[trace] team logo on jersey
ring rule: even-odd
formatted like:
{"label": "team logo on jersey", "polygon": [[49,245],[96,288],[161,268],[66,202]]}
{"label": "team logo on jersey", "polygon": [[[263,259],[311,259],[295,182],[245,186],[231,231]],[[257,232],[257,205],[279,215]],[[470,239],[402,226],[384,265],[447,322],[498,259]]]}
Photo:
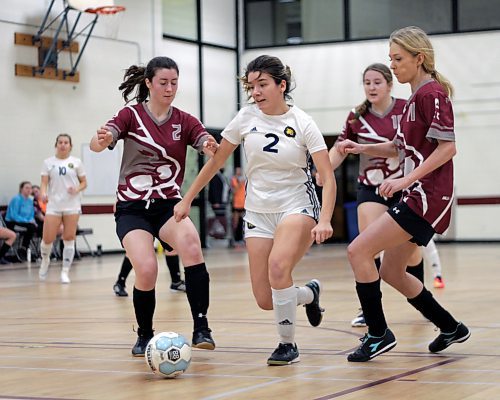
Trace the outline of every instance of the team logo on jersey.
{"label": "team logo on jersey", "polygon": [[73,169],[74,168],[74,164],[73,163],[69,163],[68,165],[68,169],[69,168]]}
{"label": "team logo on jersey", "polygon": [[254,127],[249,131],[251,132],[255,132],[258,130],[256,129],[258,128]]}
{"label": "team logo on jersey", "polygon": [[250,229],[254,229],[255,227],[256,226],[248,222],[247,223],[247,228]]}
{"label": "team logo on jersey", "polygon": [[287,126],[284,130],[284,134],[288,137],[294,138],[296,136],[296,132],[295,129],[289,126]]}

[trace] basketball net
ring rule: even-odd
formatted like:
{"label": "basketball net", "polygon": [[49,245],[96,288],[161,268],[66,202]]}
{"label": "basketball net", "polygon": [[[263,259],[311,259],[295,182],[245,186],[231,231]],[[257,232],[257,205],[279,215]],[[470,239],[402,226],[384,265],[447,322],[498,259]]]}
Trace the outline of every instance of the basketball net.
{"label": "basketball net", "polygon": [[117,39],[119,31],[120,25],[122,21],[124,13],[122,12],[99,14],[99,20],[104,28],[104,36],[111,39]]}

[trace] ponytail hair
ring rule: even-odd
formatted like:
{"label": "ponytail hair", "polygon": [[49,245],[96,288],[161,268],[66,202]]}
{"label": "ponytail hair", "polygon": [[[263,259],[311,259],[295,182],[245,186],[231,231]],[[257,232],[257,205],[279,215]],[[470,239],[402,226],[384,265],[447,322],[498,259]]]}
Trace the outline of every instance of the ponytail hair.
{"label": "ponytail hair", "polygon": [[[146,67],[133,65],[127,69],[124,75],[123,82],[119,85],[119,90],[122,91],[122,96],[126,103],[128,103],[134,99],[139,103],[146,101],[149,95],[149,90],[146,84],[146,79],[148,79],[151,83],[158,69],[174,69],[179,75],[179,70],[175,61],[167,57],[155,57],[149,61]],[[136,87],[138,85],[133,98],[129,100],[129,96]]]}
{"label": "ponytail hair", "polygon": [[[363,81],[365,76],[368,71],[374,71],[379,72],[383,76],[389,86],[392,84],[393,78],[391,70],[385,64],[379,63],[375,63],[370,65],[364,70],[363,75]],[[362,116],[366,113],[371,106],[371,102],[366,98],[364,102],[355,107],[354,114],[354,118],[348,121],[350,124],[354,124]]]}
{"label": "ponytail hair", "polygon": [[414,26],[410,26],[394,31],[390,36],[390,43],[395,43],[407,51],[415,57],[419,54],[422,54],[423,58],[422,69],[427,73],[442,86],[449,97],[453,97],[454,91],[451,82],[436,70],[435,65],[434,49],[426,33],[421,28]]}

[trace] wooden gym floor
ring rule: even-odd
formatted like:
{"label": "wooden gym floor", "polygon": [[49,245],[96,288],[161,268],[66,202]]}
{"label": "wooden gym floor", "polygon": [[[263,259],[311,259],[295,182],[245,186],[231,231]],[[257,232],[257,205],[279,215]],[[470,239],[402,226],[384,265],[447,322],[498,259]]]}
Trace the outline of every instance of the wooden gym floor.
{"label": "wooden gym floor", "polygon": [[[278,342],[272,313],[258,310],[251,293],[245,250],[215,248],[204,251],[211,276],[211,302],[209,317],[217,347],[215,351],[194,350],[191,366],[186,373],[171,381],[152,375],[142,358],[134,358],[129,354],[136,337],[132,329],[135,322],[131,297],[117,298],[111,290],[123,258],[119,255],[108,255],[97,258],[86,257],[76,262],[71,273],[72,284],[59,284],[60,262],[52,265],[47,282],[38,283],[38,265],[9,269],[3,266],[0,273],[0,399],[219,399],[382,399],[386,400],[415,399],[500,399],[500,246],[487,244],[452,244],[439,246],[446,289],[431,289],[438,300],[471,328],[472,336],[466,343],[454,345],[439,355],[428,354],[427,345],[437,334],[432,324],[427,321],[390,287],[383,285],[383,299],[387,319],[398,340],[397,348],[369,362],[359,364],[346,362],[346,354],[356,347],[366,329],[349,326],[358,308],[353,278],[343,245],[315,246],[294,271],[295,282],[303,284],[314,276],[323,282],[321,303],[327,309],[322,325],[316,329],[309,326],[303,309],[299,309],[296,336],[302,361],[291,366],[267,367],[266,360]],[[169,292],[169,277],[164,260],[160,260],[161,270],[157,286],[156,331],[176,331],[190,338],[192,325],[188,304],[184,294]],[[433,287],[430,267],[426,266],[427,288]],[[127,287],[131,291],[134,277],[132,272]]]}

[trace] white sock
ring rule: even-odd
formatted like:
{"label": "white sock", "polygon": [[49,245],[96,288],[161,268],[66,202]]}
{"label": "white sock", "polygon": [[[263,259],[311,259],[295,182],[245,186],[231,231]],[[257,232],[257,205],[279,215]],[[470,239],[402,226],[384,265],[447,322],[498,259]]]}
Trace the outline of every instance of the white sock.
{"label": "white sock", "polygon": [[67,273],[68,273],[71,267],[74,258],[75,250],[75,241],[73,240],[68,241],[64,240],[63,242],[64,244],[63,255],[62,270]]}
{"label": "white sock", "polygon": [[296,320],[297,290],[296,286],[292,286],[285,289],[276,289],[272,288],[273,308],[274,308],[275,320],[281,343],[294,343],[295,328]]}
{"label": "white sock", "polygon": [[41,263],[40,270],[45,272],[48,268],[50,263],[50,256],[52,249],[52,244],[53,243],[47,244],[42,240],[40,245],[41,257]]}
{"label": "white sock", "polygon": [[300,287],[296,287],[297,291],[297,306],[305,304],[311,304],[314,299],[314,295],[312,289],[306,286],[302,286]]}
{"label": "white sock", "polygon": [[425,259],[427,263],[431,264],[433,271],[433,277],[442,276],[441,264],[439,254],[437,248],[433,239],[432,238],[426,247],[423,247],[423,254]]}

